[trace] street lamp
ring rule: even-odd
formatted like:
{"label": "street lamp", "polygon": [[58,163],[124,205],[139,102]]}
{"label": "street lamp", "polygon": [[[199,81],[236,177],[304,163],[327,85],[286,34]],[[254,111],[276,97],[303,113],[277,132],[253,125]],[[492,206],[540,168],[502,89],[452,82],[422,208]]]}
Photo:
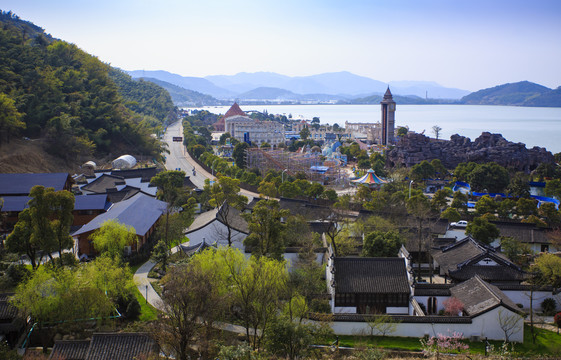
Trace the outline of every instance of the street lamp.
{"label": "street lamp", "polygon": [[281,174],[281,183],[285,182],[284,181],[284,174],[287,170],[288,169],[284,169]]}
{"label": "street lamp", "polygon": [[412,183],[415,181],[411,180],[409,186],[409,198],[411,198],[411,189]]}
{"label": "street lamp", "polygon": [[146,290],[146,298],[145,296],[146,300],[146,305],[148,301],[148,286],[147,284],[145,288]]}

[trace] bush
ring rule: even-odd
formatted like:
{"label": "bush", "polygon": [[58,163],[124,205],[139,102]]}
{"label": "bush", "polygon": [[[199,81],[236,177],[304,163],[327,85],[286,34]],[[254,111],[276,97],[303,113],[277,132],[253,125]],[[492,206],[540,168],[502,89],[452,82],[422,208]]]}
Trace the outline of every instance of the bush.
{"label": "bush", "polygon": [[25,265],[21,264],[12,264],[6,269],[6,273],[11,283],[13,287],[29,277],[31,273],[30,271]]}
{"label": "bush", "polygon": [[557,306],[556,301],[552,298],[546,298],[541,304],[542,313],[545,315],[553,315],[555,312]]}
{"label": "bush", "polygon": [[125,315],[127,319],[136,320],[140,314],[141,312],[141,307],[138,301],[134,296],[128,304],[125,313]]}

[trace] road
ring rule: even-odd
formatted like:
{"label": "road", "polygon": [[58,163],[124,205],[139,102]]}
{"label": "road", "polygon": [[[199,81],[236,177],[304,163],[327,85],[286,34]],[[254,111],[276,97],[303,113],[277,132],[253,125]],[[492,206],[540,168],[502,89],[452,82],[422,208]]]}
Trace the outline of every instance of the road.
{"label": "road", "polygon": [[[166,155],[166,160],[165,165],[167,170],[174,170],[179,169],[185,171],[194,185],[201,189],[204,187],[204,183],[206,179],[216,180],[216,178],[201,167],[193,160],[187,152],[182,142],[173,142],[172,137],[177,136],[183,137],[183,129],[181,121],[179,121],[168,127],[164,135],[164,140],[168,145],[168,149],[171,153]],[[250,202],[255,197],[259,197],[259,194],[242,189],[241,189],[240,194],[246,196]],[[195,168],[196,174],[194,177],[192,173],[193,168]]]}

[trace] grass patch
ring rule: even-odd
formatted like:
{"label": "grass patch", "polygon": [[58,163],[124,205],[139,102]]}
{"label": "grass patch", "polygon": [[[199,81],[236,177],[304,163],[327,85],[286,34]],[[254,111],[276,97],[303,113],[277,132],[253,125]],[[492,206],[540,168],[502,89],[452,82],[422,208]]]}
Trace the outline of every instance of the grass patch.
{"label": "grass patch", "polygon": [[133,291],[134,295],[139,303],[141,307],[141,312],[139,316],[139,321],[153,321],[157,319],[158,310],[148,303],[147,304],[146,300],[140,292],[136,286],[135,286]]}
{"label": "grass patch", "polygon": [[[556,357],[561,355],[561,336],[554,332],[544,329],[534,328],[537,335],[535,345],[532,342],[530,325],[524,324],[524,343],[520,344],[515,344],[514,348],[517,356],[552,356]],[[339,345],[343,347],[359,347],[372,346],[381,348],[394,350],[421,351],[420,338],[385,336],[355,336],[339,335]],[[485,354],[485,341],[475,342],[465,341],[469,346],[469,353],[474,354]],[[502,341],[488,341],[493,345],[495,349],[499,349],[503,343]]]}
{"label": "grass patch", "polygon": [[132,274],[134,275],[139,268],[144,264],[142,263],[132,266],[129,265],[129,268]]}

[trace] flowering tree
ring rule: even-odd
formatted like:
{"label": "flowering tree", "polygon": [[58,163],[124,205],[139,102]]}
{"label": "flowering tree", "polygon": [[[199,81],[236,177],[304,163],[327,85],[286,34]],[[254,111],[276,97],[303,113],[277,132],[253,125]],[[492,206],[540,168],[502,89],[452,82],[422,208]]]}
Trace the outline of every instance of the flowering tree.
{"label": "flowering tree", "polygon": [[436,337],[424,338],[420,340],[422,349],[425,356],[435,356],[439,359],[439,354],[444,353],[460,353],[469,349],[469,345],[462,342],[463,338],[463,334],[458,332],[453,332],[452,335],[444,335],[439,333]]}
{"label": "flowering tree", "polygon": [[460,300],[454,297],[450,297],[450,298],[444,301],[443,304],[445,309],[444,310],[445,314],[449,315],[450,316],[456,316],[460,315],[461,311],[463,311],[464,305]]}
{"label": "flowering tree", "polygon": [[561,312],[557,313],[554,317],[554,321],[557,326],[557,332],[559,335],[559,327],[561,327]]}

